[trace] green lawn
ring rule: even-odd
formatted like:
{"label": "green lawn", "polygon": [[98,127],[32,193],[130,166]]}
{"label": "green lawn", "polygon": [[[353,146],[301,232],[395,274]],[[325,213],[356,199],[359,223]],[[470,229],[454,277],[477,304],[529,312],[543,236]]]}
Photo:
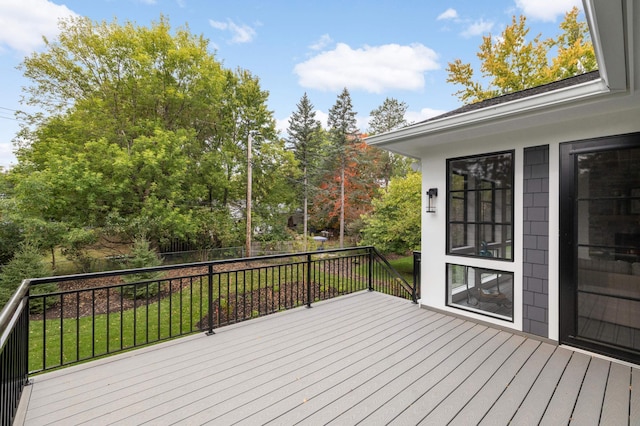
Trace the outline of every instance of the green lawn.
{"label": "green lawn", "polygon": [[398,259],[389,260],[389,263],[411,284],[413,280],[413,256],[405,256],[407,257],[396,258]]}

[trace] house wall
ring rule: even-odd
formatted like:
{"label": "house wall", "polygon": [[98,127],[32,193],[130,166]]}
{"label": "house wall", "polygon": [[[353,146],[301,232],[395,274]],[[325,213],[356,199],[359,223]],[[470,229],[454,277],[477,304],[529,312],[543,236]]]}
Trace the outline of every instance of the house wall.
{"label": "house wall", "polygon": [[523,251],[523,331],[544,337],[548,337],[549,325],[548,309],[549,305],[549,171],[549,145],[524,148],[523,197],[524,220],[522,245]]}
{"label": "house wall", "polygon": [[[488,127],[474,131],[461,130],[459,141],[442,145],[424,144],[425,148],[421,153],[423,178],[422,231],[422,295],[421,304],[519,330],[529,332],[557,340],[559,335],[559,207],[559,143],[640,131],[640,102],[636,108],[617,108],[616,98],[612,97],[599,111],[576,119],[558,120],[551,124],[531,114],[517,123],[491,123],[501,129],[520,129],[493,133]],[[446,159],[497,152],[515,149],[514,228],[514,262],[483,258],[462,257],[446,255]],[[514,321],[510,322],[446,306],[446,263],[501,270],[514,273]],[[546,150],[548,166],[547,171],[548,186],[546,214],[546,224],[540,208],[544,208],[545,188],[534,186],[534,179],[544,179],[544,167],[541,163],[533,176],[534,161],[542,150]],[[438,188],[438,196],[435,201],[436,213],[426,213],[426,191],[430,188]],[[544,239],[544,232],[540,234],[540,226],[546,227],[548,238]],[[534,222],[537,230],[535,234],[530,231]],[[532,205],[532,196],[536,200]]]}

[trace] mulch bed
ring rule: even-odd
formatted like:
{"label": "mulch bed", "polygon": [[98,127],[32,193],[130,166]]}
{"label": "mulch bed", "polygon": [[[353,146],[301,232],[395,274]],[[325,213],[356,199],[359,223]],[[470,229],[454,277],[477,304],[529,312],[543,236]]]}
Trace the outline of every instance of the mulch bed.
{"label": "mulch bed", "polygon": [[[166,271],[160,292],[148,300],[144,298],[133,299],[122,296],[118,287],[108,288],[103,287],[125,284],[121,276],[116,276],[61,282],[57,284],[58,291],[71,293],[62,295],[62,304],[59,300],[45,311],[46,319],[73,318],[123,311],[158,301],[191,285],[193,281],[189,278],[179,279],[183,277],[206,276],[208,270],[206,266]],[[229,295],[228,307],[219,308],[218,301],[214,301],[214,324],[222,325],[249,318],[257,312],[261,316],[268,313],[306,303],[306,289],[296,284],[281,284],[278,292],[270,288],[262,288],[246,294]],[[351,276],[352,261],[345,260],[340,262],[330,262],[323,264],[324,273],[339,274],[345,276]],[[329,288],[322,292],[320,285],[316,284],[312,289],[313,298],[331,298],[338,294],[336,289]],[[216,265],[216,272],[240,270],[248,266],[245,262]],[[31,313],[31,320],[43,320],[43,313]],[[208,328],[208,315],[204,315],[201,326]],[[233,311],[230,306],[236,305],[237,298],[237,307]],[[261,266],[252,262],[251,267]],[[169,281],[171,281],[171,289],[169,289]]]}
{"label": "mulch bed", "polygon": [[[307,289],[303,283],[282,284],[276,292],[272,287],[253,290],[251,293],[238,294],[231,293],[227,300],[225,295],[220,296],[224,301],[221,308],[219,299],[213,302],[213,327],[215,328],[256,317],[307,304]],[[333,287],[324,288],[318,283],[312,285],[312,300],[333,298],[339,294],[338,290]],[[196,326],[202,329],[209,329],[208,311]]]}

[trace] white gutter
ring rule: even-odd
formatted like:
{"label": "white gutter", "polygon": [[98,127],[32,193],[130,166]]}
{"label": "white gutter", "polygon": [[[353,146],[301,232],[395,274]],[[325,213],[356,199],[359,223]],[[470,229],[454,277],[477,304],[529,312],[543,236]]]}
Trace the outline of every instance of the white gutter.
{"label": "white gutter", "polygon": [[395,144],[407,140],[425,136],[432,136],[442,133],[460,130],[492,122],[515,117],[537,111],[548,111],[552,109],[559,108],[578,101],[599,97],[605,94],[611,93],[603,79],[599,79],[568,87],[551,92],[545,92],[540,94],[454,115],[434,120],[386,133],[369,137],[366,140],[368,144],[386,148],[387,144]]}

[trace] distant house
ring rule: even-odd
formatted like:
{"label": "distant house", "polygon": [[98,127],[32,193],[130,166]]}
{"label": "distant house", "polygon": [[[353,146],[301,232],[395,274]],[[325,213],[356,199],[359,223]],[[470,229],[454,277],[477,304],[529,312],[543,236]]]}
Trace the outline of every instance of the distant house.
{"label": "distant house", "polygon": [[421,290],[421,304],[537,335],[565,344],[640,363],[640,3],[636,0],[584,0],[584,6],[598,60],[599,71],[463,107],[439,117],[392,132],[368,138],[367,143],[420,160],[423,176]]}

